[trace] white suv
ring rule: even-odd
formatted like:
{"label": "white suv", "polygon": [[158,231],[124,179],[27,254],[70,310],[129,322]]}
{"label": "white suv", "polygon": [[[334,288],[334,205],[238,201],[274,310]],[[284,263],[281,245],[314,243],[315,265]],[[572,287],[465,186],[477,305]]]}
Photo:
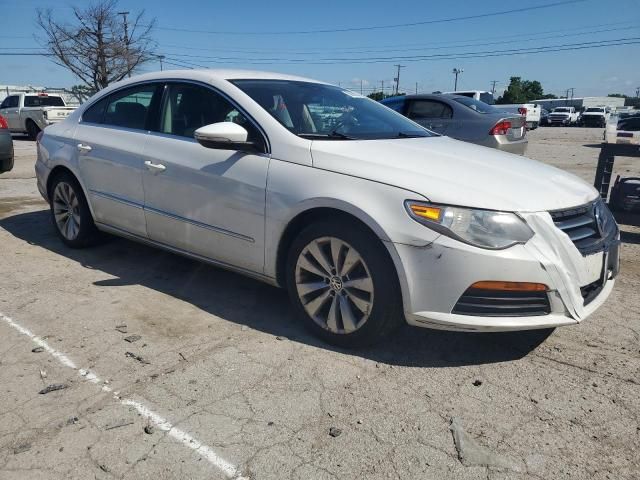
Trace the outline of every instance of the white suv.
{"label": "white suv", "polygon": [[469,331],[491,331],[548,328],[579,323],[603,303],[611,291],[618,268],[618,227],[595,189],[573,175],[531,160],[439,136],[372,100],[331,85],[299,77],[247,71],[188,70],[148,74],[122,81],[100,92],[66,120],[46,129],[39,142],[37,168],[38,189],[50,204],[53,222],[62,240],[71,247],[86,247],[103,231],[151,244],[287,288],[296,310],[310,328],[326,340],[346,347],[380,339],[406,320],[411,325]]}

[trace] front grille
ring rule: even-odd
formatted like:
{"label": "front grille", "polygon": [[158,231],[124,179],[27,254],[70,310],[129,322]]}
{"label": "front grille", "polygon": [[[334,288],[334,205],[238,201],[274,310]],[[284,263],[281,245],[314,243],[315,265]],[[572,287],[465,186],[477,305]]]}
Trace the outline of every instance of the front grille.
{"label": "front grille", "polygon": [[498,290],[489,290],[469,288],[465,292],[460,298],[452,310],[453,314],[496,317],[517,316],[530,316],[545,315],[550,313],[550,306],[548,296],[546,292],[514,292]]}
{"label": "front grille", "polygon": [[[584,255],[598,251],[615,231],[615,222],[604,205],[597,202],[592,203],[578,207],[568,209],[549,212],[557,228],[558,228],[568,235],[579,251]],[[600,208],[599,213],[603,218],[603,222],[601,228],[606,227],[607,231],[601,231],[598,226],[596,218],[596,208]]]}

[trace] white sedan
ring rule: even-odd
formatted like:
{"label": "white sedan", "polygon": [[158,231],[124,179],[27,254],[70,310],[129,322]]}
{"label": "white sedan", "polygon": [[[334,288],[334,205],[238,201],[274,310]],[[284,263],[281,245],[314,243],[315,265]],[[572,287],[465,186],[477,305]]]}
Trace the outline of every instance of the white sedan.
{"label": "white sedan", "polygon": [[350,347],[380,339],[402,324],[467,331],[495,331],[549,328],[579,323],[603,303],[611,291],[618,268],[619,230],[595,189],[573,175],[532,160],[439,136],[377,102],[338,87],[305,78],[260,72],[216,70],[157,72],[127,79],[101,91],[64,121],[48,127],[40,137],[36,168],[39,191],[50,204],[53,223],[62,241],[70,247],[86,247],[104,231],[227,268],[287,289],[299,317],[323,340]]}

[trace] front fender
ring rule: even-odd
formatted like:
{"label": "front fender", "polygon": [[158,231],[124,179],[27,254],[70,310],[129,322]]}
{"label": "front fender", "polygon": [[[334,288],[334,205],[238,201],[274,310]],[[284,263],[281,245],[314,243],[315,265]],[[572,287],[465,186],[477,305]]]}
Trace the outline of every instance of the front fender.
{"label": "front fender", "polygon": [[290,222],[303,213],[318,208],[329,208],[351,215],[367,225],[387,246],[396,243],[425,247],[440,235],[410,219],[404,208],[404,200],[411,199],[427,201],[424,197],[409,191],[377,182],[297,164],[272,159],[269,170],[266,198],[265,245],[265,275],[276,276],[278,249],[283,235]]}

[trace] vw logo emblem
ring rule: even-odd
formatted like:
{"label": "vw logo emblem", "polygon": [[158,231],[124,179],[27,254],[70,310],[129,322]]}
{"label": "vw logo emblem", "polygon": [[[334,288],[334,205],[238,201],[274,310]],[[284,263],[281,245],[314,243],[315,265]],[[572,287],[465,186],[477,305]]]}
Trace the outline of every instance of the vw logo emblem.
{"label": "vw logo emblem", "polygon": [[331,289],[337,292],[338,291],[342,290],[343,286],[343,282],[341,278],[337,276],[335,276],[330,279],[330,285]]}
{"label": "vw logo emblem", "polygon": [[605,232],[604,229],[604,212],[602,211],[602,207],[599,203],[594,206],[594,213],[593,211],[595,221],[600,237],[604,237]]}

